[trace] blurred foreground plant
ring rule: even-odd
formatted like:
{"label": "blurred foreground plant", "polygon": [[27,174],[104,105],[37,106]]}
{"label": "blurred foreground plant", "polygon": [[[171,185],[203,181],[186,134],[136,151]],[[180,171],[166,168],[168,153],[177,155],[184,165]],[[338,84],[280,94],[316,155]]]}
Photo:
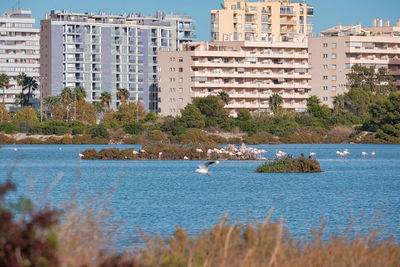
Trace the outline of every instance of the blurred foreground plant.
{"label": "blurred foreground plant", "polygon": [[31,202],[28,200],[21,198],[18,203],[13,204],[8,207],[5,201],[5,197],[8,192],[15,190],[15,186],[11,181],[7,181],[6,183],[0,186],[0,266],[57,266],[59,262],[57,251],[58,244],[57,240],[57,236],[54,230],[58,222],[58,213],[52,209],[35,210]]}

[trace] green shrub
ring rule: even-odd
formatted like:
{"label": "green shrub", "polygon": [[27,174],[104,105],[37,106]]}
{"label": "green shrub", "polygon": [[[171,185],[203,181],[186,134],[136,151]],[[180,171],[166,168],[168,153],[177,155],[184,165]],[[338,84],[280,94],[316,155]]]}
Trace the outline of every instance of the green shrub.
{"label": "green shrub", "polygon": [[15,124],[7,122],[0,122],[0,132],[5,132],[7,134],[11,134],[17,131],[18,130]]}
{"label": "green shrub", "polygon": [[267,161],[256,169],[256,172],[261,173],[314,173],[323,172],[318,161],[316,159],[306,158],[303,155],[298,158],[284,157],[286,158],[271,160],[272,161]]}
{"label": "green shrub", "polygon": [[140,123],[132,122],[134,123],[131,123],[124,125],[123,129],[126,133],[130,134],[135,135],[141,134],[145,129],[143,125]]}
{"label": "green shrub", "polygon": [[96,126],[95,126],[90,129],[88,133],[92,135],[92,137],[98,137],[102,138],[107,139],[109,138],[109,134],[105,125],[101,124]]}
{"label": "green shrub", "polygon": [[74,122],[69,123],[69,127],[73,130],[71,131],[72,135],[82,134],[84,133],[86,128],[85,124],[81,123],[83,122],[76,121],[72,121]]}
{"label": "green shrub", "polygon": [[187,128],[181,125],[177,125],[177,126],[173,128],[172,133],[174,136],[178,136],[185,133],[187,130]]}

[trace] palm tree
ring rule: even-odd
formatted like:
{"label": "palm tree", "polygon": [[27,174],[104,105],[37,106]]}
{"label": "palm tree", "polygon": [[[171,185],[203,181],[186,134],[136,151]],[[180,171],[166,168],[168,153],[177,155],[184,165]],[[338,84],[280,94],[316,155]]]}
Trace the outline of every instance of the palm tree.
{"label": "palm tree", "polygon": [[62,91],[60,95],[61,99],[61,102],[66,106],[67,106],[72,103],[74,96],[73,98],[73,93],[71,89],[69,87],[65,87]]}
{"label": "palm tree", "polygon": [[24,100],[24,96],[23,91],[25,87],[25,82],[27,77],[25,73],[23,72],[22,72],[18,75],[17,80],[17,82],[20,87],[21,85],[21,93],[17,95],[16,96],[15,104],[20,106],[23,107],[25,103]]}
{"label": "palm tree", "polygon": [[221,100],[226,104],[228,104],[229,100],[229,94],[224,91],[223,91],[218,94],[218,95]]}
{"label": "palm tree", "polygon": [[338,94],[335,98],[333,102],[335,115],[339,115],[340,113],[344,111],[345,105],[345,98],[343,94]]}
{"label": "palm tree", "polygon": [[108,92],[103,92],[100,96],[101,103],[103,107],[108,108],[109,108],[111,100],[111,94]]}
{"label": "palm tree", "polygon": [[67,115],[66,120],[69,121],[69,114],[70,106],[73,101],[74,95],[72,91],[69,87],[65,87],[62,91],[60,95],[60,97],[61,101],[66,108],[67,112]]}
{"label": "palm tree", "polygon": [[[3,104],[5,108],[5,89],[7,85],[8,87],[9,81],[9,76],[6,74],[4,73],[0,75],[0,85],[3,89]],[[2,110],[1,115],[1,121],[3,121],[3,116],[4,116],[3,112],[3,108]]]}
{"label": "palm tree", "polygon": [[275,93],[269,99],[269,106],[272,110],[275,115],[281,108],[282,102],[283,104],[283,99],[280,95]]}
{"label": "palm tree", "polygon": [[81,101],[86,99],[87,94],[85,90],[82,86],[79,86],[74,88],[74,93],[77,101]]}
{"label": "palm tree", "polygon": [[22,108],[23,102],[23,95],[24,94],[20,93],[16,95],[15,98],[15,105],[21,105]]}
{"label": "palm tree", "polygon": [[48,96],[43,99],[43,104],[47,109],[51,109],[57,104],[61,103],[61,99],[60,96]]}
{"label": "palm tree", "polygon": [[117,94],[117,98],[121,100],[122,103],[126,103],[130,96],[130,95],[129,91],[125,88],[121,88]]}
{"label": "palm tree", "polygon": [[8,75],[4,73],[3,72],[0,76],[0,87],[2,87],[3,91],[3,104],[5,104],[5,90],[7,85],[8,87],[10,79]]}
{"label": "palm tree", "polygon": [[[24,97],[24,105],[30,105],[30,100],[32,96],[34,91],[38,90],[38,84],[36,80],[32,77],[25,76],[23,84],[24,84],[23,90],[22,90]],[[27,88],[28,92],[26,95],[24,92]]]}

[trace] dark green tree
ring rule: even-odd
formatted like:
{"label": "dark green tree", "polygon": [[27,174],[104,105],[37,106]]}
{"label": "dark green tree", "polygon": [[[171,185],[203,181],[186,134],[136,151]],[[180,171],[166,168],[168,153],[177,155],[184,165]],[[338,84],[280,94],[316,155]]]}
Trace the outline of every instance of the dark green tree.
{"label": "dark green tree", "polygon": [[371,116],[371,120],[370,124],[378,134],[378,137],[386,139],[390,137],[400,137],[400,93],[391,93],[388,98],[379,98],[371,105],[370,110]]}
{"label": "dark green tree", "polygon": [[219,97],[210,95],[206,97],[198,97],[193,100],[193,104],[200,110],[201,114],[205,117],[206,123],[206,127],[213,126],[217,126],[223,128],[229,127],[229,117],[228,113],[224,108],[224,103]]}
{"label": "dark green tree", "polygon": [[317,96],[313,95],[315,96],[311,96],[308,100],[307,98],[307,107],[309,107],[315,104],[318,105],[322,102],[320,100]]}
{"label": "dark green tree", "polygon": [[237,119],[240,121],[248,121],[252,119],[252,117],[250,111],[247,109],[240,109],[238,112]]}
{"label": "dark green tree", "polygon": [[371,93],[363,90],[359,88],[355,87],[355,88],[350,89],[348,93],[345,94],[344,98],[344,102],[345,108],[346,110],[363,119],[365,119],[369,117],[369,107],[371,103],[372,95]]}
{"label": "dark green tree", "polygon": [[200,129],[205,127],[205,119],[198,108],[194,105],[193,104],[189,104],[181,111],[181,115],[180,122],[187,128],[200,128]]}

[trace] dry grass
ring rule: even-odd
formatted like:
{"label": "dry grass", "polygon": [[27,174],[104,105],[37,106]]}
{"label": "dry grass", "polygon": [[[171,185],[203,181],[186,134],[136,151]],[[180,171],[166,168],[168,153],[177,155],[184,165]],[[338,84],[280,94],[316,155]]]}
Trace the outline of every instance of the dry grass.
{"label": "dry grass", "polygon": [[209,231],[205,231],[191,238],[182,228],[177,228],[172,237],[164,239],[159,237],[153,238],[147,235],[146,246],[130,261],[139,266],[187,266],[191,267],[204,266],[247,266],[251,267],[262,266],[337,266],[400,266],[400,245],[393,239],[380,239],[380,231],[374,231],[367,235],[360,235],[350,238],[347,232],[340,236],[331,237],[328,241],[323,241],[324,226],[313,232],[313,238],[309,240],[298,241],[290,237],[289,231],[285,229],[283,219],[279,222],[271,222],[269,214],[263,222],[255,221],[251,223],[228,223],[225,217]]}

